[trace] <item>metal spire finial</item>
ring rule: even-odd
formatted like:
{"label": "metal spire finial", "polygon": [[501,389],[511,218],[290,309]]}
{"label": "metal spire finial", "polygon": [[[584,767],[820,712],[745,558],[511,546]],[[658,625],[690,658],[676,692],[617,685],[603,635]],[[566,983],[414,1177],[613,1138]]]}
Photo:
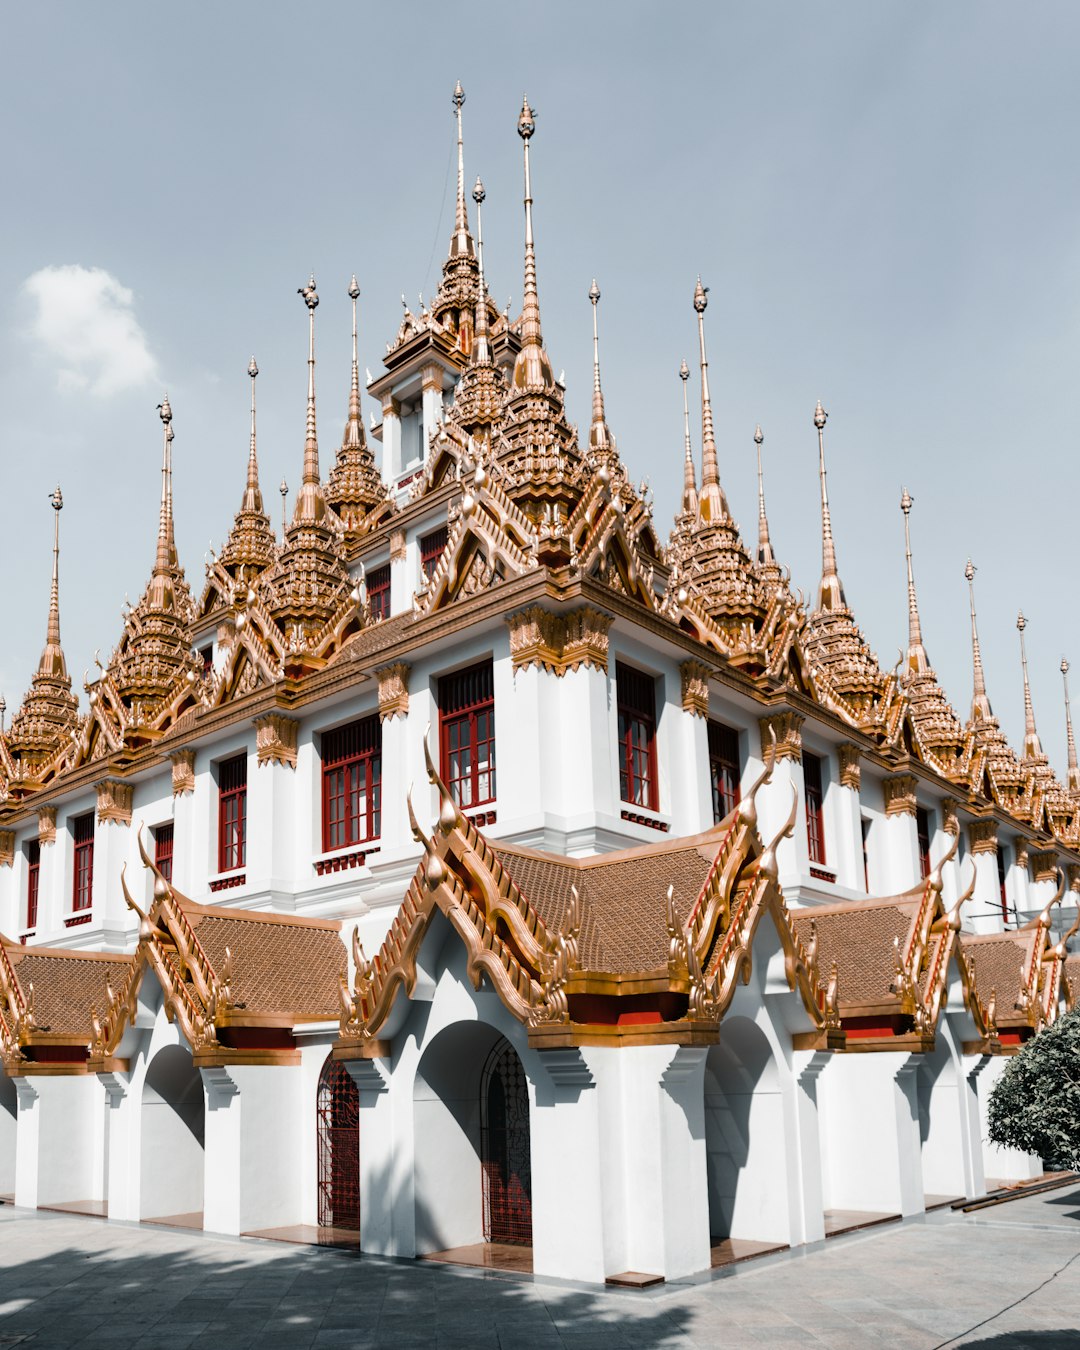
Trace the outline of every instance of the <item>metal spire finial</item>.
{"label": "metal spire finial", "polygon": [[59,526],[59,517],[64,504],[59,482],[49,499],[54,511],[54,533],[53,560],[47,633],[47,645],[59,648],[60,642],[58,588]]}
{"label": "metal spire finial", "polygon": [[776,565],[776,560],[772,549],[766,512],[763,484],[762,453],[761,449],[764,439],[762,428],[759,423],[755,428],[754,436],[757,458],[758,497],[759,515],[759,534],[757,559],[759,564]]}
{"label": "metal spire finial", "polygon": [[472,254],[472,242],[469,235],[464,184],[462,110],[466,95],[459,80],[452,95],[452,102],[455,112],[457,128],[457,183],[454,239],[451,248],[451,256]]}
{"label": "metal spire finial", "polygon": [[555,384],[547,357],[543,349],[538,292],[532,214],[533,202],[531,188],[529,145],[535,130],[535,115],[525,98],[518,121],[518,131],[523,143],[524,171],[525,247],[523,309],[521,323],[522,346],[515,361],[513,376],[513,386],[518,389],[553,388]]}
{"label": "metal spire finial", "polygon": [[491,355],[488,340],[488,319],[486,286],[484,274],[481,207],[486,197],[486,192],[479,174],[472,190],[472,196],[477,208],[477,232],[478,282],[477,299],[474,320],[474,338],[472,358],[474,364],[490,361]]}
{"label": "metal spire finial", "polygon": [[278,488],[282,504],[282,538],[284,539],[286,528],[286,518],[287,512],[286,507],[288,490],[288,486],[286,480],[283,476]]}
{"label": "metal spire finial", "polygon": [[309,349],[308,366],[309,370],[305,441],[302,480],[294,511],[294,522],[312,522],[321,520],[325,513],[325,500],[321,489],[316,425],[314,315],[319,302],[313,273],[307,286],[297,289],[309,311]]}
{"label": "metal spire finial", "polygon": [[822,520],[822,545],[823,551],[822,576],[819,590],[818,611],[830,611],[846,608],[846,600],[838,573],[828,500],[823,436],[824,429],[828,415],[818,399],[812,421],[818,433],[819,449],[819,468]]}
{"label": "metal spire finial", "polygon": [[986,690],[985,679],[977,628],[973,581],[976,569],[970,558],[966,562],[964,574],[969,586],[969,599],[971,623],[973,663],[973,697],[971,711],[971,720],[989,720],[993,716]]}
{"label": "metal spire finial", "polygon": [[241,510],[260,513],[264,510],[258,475],[256,427],[256,378],[259,372],[255,358],[252,356],[247,369],[251,384],[250,429],[249,452],[246,488]]}
{"label": "metal spire finial", "polygon": [[720,483],[708,378],[708,366],[706,350],[703,317],[707,304],[708,287],[704,287],[699,276],[695,289],[693,303],[698,319],[702,401],[703,466],[699,504],[699,517],[703,523],[714,522],[728,517],[727,503],[721,488]]}
{"label": "metal spire finial", "polygon": [[167,392],[157,407],[163,427],[162,487],[159,513],[159,527],[154,573],[163,575],[168,572],[170,565],[175,559],[175,548],[173,542],[171,474],[172,411]]}
{"label": "metal spire finial", "polygon": [[682,386],[684,413],[684,482],[682,508],[684,515],[696,517],[699,509],[699,501],[696,483],[696,473],[691,442],[687,389],[690,373],[687,363],[684,358],[680,363],[679,376]]}
{"label": "metal spire finial", "polygon": [[1078,766],[1077,753],[1071,716],[1071,708],[1067,676],[1070,666],[1068,661],[1064,657],[1059,665],[1063,677],[1066,719],[1068,764],[1067,777],[1067,784],[1070,794],[1080,795],[1080,766]]}
{"label": "metal spire finial", "polygon": [[1041,756],[1042,750],[1036,729],[1030,687],[1024,634],[1028,622],[1020,610],[1016,624],[1020,637],[1024,692],[1025,721],[1024,758],[1029,759]]}
{"label": "metal spire finial", "polygon": [[361,404],[358,359],[358,341],[357,302],[361,292],[354,273],[347,292],[352,304],[352,352],[351,377],[348,414],[342,444],[344,448],[360,448],[365,442]]}
{"label": "metal spire finial", "polygon": [[598,339],[598,305],[602,294],[594,277],[588,294],[592,306],[593,328],[593,385],[592,418],[589,437],[590,451],[610,452],[611,440],[606,422],[600,374]]}
{"label": "metal spire finial", "polygon": [[930,669],[927,655],[923,644],[913,572],[909,520],[913,500],[905,486],[902,490],[900,505],[904,520],[908,599],[909,639],[906,662],[908,674],[924,674]]}

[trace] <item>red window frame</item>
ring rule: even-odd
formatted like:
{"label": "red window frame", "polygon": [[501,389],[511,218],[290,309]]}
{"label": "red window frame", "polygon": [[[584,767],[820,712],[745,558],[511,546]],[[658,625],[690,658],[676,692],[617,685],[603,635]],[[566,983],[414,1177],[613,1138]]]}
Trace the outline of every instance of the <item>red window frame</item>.
{"label": "red window frame", "polygon": [[821,757],[803,751],[804,797],[806,813],[809,862],[822,867],[827,866],[823,805],[823,778]]}
{"label": "red window frame", "polygon": [[739,804],[741,768],[739,749],[739,734],[736,729],[715,720],[709,720],[707,729],[710,770],[710,778],[714,823],[719,823]]}
{"label": "red window frame", "polygon": [[386,619],[390,617],[391,573],[390,564],[388,563],[368,571],[366,583],[367,597],[371,619]]}
{"label": "red window frame", "polygon": [[448,543],[448,526],[444,525],[422,537],[419,542],[420,551],[421,569],[425,579],[430,581],[438,565],[440,559]]}
{"label": "red window frame", "polygon": [[40,844],[38,840],[30,840],[27,844],[26,852],[27,862],[27,904],[26,927],[28,932],[36,929],[38,918],[40,879]]}
{"label": "red window frame", "polygon": [[74,864],[72,906],[73,912],[83,912],[91,908],[93,892],[93,867],[95,818],[92,812],[75,818],[72,825],[74,841]]}
{"label": "red window frame", "polygon": [[440,720],[440,759],[442,776],[455,802],[464,809],[494,801],[496,797],[495,707],[492,662],[488,660],[438,679],[438,697]]}
{"label": "red window frame", "polygon": [[931,868],[930,861],[931,826],[929,810],[917,805],[915,815],[921,879],[925,879],[929,876]]}
{"label": "red window frame", "polygon": [[165,822],[154,829],[154,857],[155,865],[165,880],[171,882],[173,873],[174,835],[174,822]]}
{"label": "red window frame", "polygon": [[1002,917],[1005,923],[1008,919],[1008,907],[1006,881],[1007,865],[1005,857],[1006,845],[999,843],[997,849],[997,869]]}
{"label": "red window frame", "polygon": [[381,723],[377,714],[322,733],[322,784],[323,788],[322,843],[323,851],[335,851],[380,838],[381,829]]}
{"label": "red window frame", "polygon": [[655,681],[653,677],[621,662],[616,662],[616,673],[620,782],[620,796],[623,801],[653,811],[658,811],[658,785],[656,743]]}
{"label": "red window frame", "polygon": [[246,817],[247,755],[241,754],[218,763],[219,812],[218,827],[218,872],[230,871],[246,866]]}

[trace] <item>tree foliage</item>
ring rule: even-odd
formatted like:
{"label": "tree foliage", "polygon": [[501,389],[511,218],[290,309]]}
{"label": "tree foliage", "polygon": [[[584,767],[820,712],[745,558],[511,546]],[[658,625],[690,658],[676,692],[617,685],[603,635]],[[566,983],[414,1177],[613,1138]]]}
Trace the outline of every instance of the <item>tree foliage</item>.
{"label": "tree foliage", "polygon": [[1036,1155],[1054,1164],[1080,1170],[1080,1005],[1027,1042],[1009,1062],[991,1093],[988,1112],[989,1136],[993,1143]]}

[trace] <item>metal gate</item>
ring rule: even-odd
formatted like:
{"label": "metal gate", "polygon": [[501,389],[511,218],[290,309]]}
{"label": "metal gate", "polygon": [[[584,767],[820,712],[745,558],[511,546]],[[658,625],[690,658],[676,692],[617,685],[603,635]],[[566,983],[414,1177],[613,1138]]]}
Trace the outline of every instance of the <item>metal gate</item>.
{"label": "metal gate", "polygon": [[359,1156],[359,1097],[357,1087],[344,1065],[328,1057],[320,1074],[317,1096],[318,1226],[360,1231]]}
{"label": "metal gate", "polygon": [[487,1242],[532,1246],[530,1133],[528,1092],[522,1064],[512,1046],[503,1039],[490,1053],[481,1080],[481,1147],[484,1236]]}

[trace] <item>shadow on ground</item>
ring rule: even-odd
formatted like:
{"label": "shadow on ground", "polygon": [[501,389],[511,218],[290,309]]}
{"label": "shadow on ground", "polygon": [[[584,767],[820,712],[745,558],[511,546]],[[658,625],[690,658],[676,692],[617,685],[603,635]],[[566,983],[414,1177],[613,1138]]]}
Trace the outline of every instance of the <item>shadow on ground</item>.
{"label": "shadow on ground", "polygon": [[949,1342],[950,1347],[954,1344],[961,1350],[1076,1350],[1080,1343],[1080,1330],[1063,1328],[1058,1330],[1023,1331],[997,1334],[988,1338],[971,1341]]}

